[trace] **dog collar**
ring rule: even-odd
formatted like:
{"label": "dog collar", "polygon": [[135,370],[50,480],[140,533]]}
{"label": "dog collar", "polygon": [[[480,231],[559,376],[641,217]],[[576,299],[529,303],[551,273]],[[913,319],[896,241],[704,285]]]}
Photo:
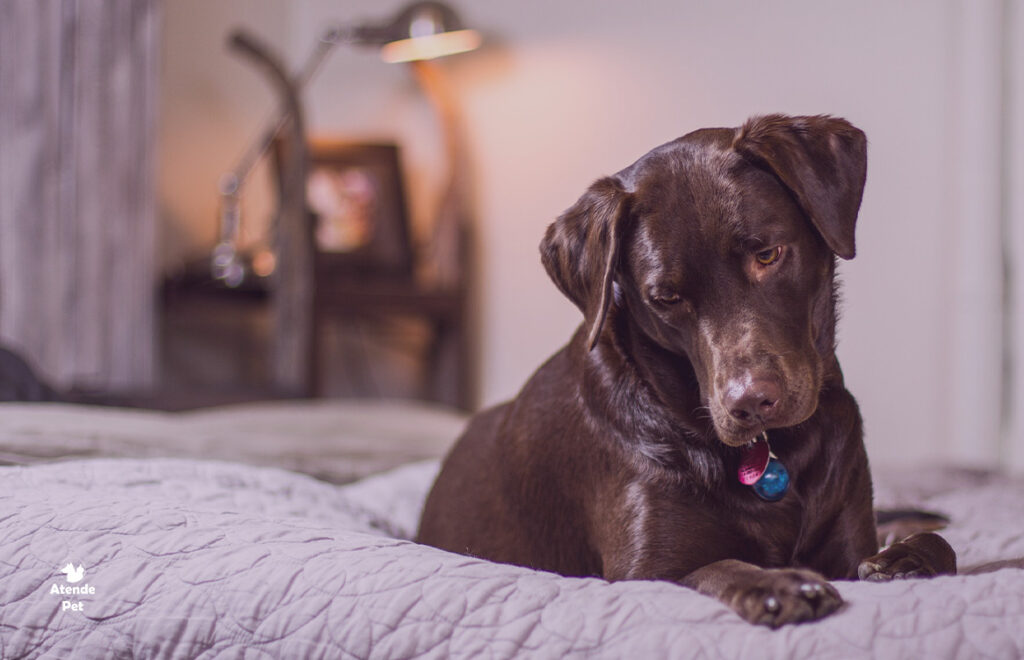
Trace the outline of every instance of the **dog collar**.
{"label": "dog collar", "polygon": [[780,500],[785,494],[789,483],[789,476],[785,467],[771,451],[766,432],[762,432],[761,436],[750,442],[742,451],[738,473],[738,478],[741,483],[752,487],[755,493],[764,500],[772,502]]}

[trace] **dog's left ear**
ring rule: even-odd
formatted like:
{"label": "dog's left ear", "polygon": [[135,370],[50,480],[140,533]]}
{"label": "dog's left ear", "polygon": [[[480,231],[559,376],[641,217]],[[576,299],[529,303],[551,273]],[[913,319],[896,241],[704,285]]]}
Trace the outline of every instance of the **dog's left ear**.
{"label": "dog's left ear", "polygon": [[602,330],[613,295],[613,290],[623,236],[627,223],[631,195],[624,190],[617,178],[607,177],[595,182],[574,205],[549,226],[540,246],[542,262],[549,275],[563,293],[581,309],[589,329],[587,342],[588,350],[595,346]]}
{"label": "dog's left ear", "polygon": [[781,114],[750,118],[740,130],[732,146],[742,155],[769,168],[794,195],[831,250],[845,260],[855,257],[855,224],[865,184],[867,159],[865,134],[845,120],[826,116],[789,117]]}

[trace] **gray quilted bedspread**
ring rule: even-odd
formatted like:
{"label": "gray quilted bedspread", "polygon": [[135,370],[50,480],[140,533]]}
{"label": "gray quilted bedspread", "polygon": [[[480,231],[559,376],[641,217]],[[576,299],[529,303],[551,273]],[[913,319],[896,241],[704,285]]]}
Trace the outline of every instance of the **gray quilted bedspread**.
{"label": "gray quilted bedspread", "polygon": [[[981,574],[884,584],[838,583],[848,606],[824,621],[774,630],[747,625],[720,604],[672,584],[655,582],[609,583],[596,579],[572,579],[453,555],[398,539],[410,536],[437,463],[420,463],[341,487],[282,470],[184,459],[99,459],[0,469],[0,657],[278,658],[411,657],[741,657],[745,658],[958,657],[1014,658],[1024,656],[1024,570],[1007,568]],[[882,504],[918,504],[949,513],[955,521],[946,534],[966,565],[1024,557],[1024,483],[953,472],[922,480],[920,487],[878,488]]]}

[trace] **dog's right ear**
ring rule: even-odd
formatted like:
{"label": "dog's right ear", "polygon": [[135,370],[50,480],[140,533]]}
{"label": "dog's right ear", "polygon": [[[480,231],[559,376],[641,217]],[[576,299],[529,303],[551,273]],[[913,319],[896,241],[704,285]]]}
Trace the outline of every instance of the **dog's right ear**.
{"label": "dog's right ear", "polygon": [[562,292],[582,310],[589,330],[587,344],[589,350],[597,344],[613,295],[613,290],[623,235],[626,228],[631,195],[625,191],[616,178],[606,177],[595,182],[574,205],[549,226],[540,247],[542,261],[549,275]]}

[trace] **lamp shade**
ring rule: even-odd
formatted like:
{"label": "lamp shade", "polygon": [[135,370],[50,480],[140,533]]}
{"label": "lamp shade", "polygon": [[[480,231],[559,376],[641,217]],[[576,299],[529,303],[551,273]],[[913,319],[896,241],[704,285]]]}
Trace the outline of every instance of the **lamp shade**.
{"label": "lamp shade", "polygon": [[455,11],[445,3],[430,1],[419,1],[406,6],[388,23],[380,26],[360,28],[358,32],[361,43],[381,45],[381,58],[388,62],[403,62],[430,59],[472,50],[478,47],[483,39],[477,31],[465,28]]}

